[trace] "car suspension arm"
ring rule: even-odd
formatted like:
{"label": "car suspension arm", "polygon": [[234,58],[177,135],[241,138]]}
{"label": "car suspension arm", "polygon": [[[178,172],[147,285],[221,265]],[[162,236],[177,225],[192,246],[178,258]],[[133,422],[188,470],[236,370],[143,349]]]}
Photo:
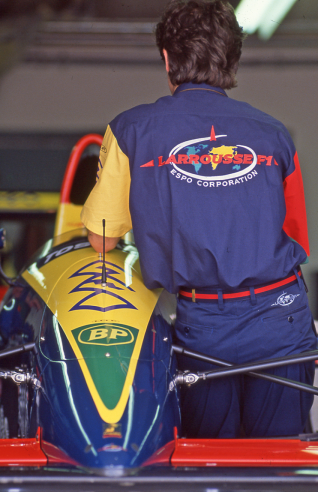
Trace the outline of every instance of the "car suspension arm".
{"label": "car suspension arm", "polygon": [[[0,378],[6,379],[10,378],[18,385],[22,383],[30,383],[35,388],[40,388],[41,384],[35,375],[23,370],[24,369],[10,370],[0,369]],[[36,354],[37,352],[36,344],[34,342],[30,342],[25,344],[0,351],[0,359],[22,353],[32,351]]]}
{"label": "car suspension arm", "polygon": [[194,373],[186,372],[179,372],[171,382],[169,386],[171,392],[177,384],[186,384],[190,385],[195,383],[200,380],[214,379],[219,377],[232,376],[240,374],[247,374],[250,376],[263,379],[317,395],[318,395],[318,387],[313,386],[302,383],[278,376],[256,372],[256,371],[314,360],[318,359],[318,350],[306,352],[298,354],[256,362],[239,365],[234,365],[224,360],[213,357],[207,356],[198,352],[189,350],[185,348],[172,344],[172,352],[180,354],[202,361],[225,367],[225,369],[216,369],[211,371]]}
{"label": "car suspension arm", "polygon": [[32,351],[36,354],[37,350],[35,342],[31,342],[23,345],[18,345],[20,346],[13,347],[0,351],[0,359],[3,358],[25,352]]}
{"label": "car suspension arm", "polygon": [[14,383],[18,385],[19,385],[23,383],[28,383],[32,384],[33,387],[38,389],[41,387],[41,383],[35,375],[28,372],[26,372],[22,370],[8,370],[0,369],[0,378],[6,379],[11,378]]}

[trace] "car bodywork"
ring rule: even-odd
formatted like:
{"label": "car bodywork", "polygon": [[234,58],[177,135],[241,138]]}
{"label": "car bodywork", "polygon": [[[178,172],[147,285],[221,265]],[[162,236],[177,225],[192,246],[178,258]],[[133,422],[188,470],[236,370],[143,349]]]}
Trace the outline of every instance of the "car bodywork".
{"label": "car bodywork", "polygon": [[38,385],[33,390],[33,400],[30,406],[31,434],[41,426],[42,449],[49,455],[55,448],[81,465],[96,468],[118,463],[124,466],[138,466],[162,445],[173,438],[173,427],[179,424],[176,392],[168,392],[174,369],[170,354],[171,340],[168,305],[161,291],[150,291],[145,288],[137,265],[138,253],[131,244],[122,243],[121,248],[110,252],[105,260],[107,281],[105,286],[101,286],[102,259],[93,250],[85,237],[81,237],[81,230],[55,238],[45,245],[26,267],[15,286],[6,294],[0,316],[2,342],[6,348],[18,340],[25,343],[35,342],[36,351],[23,356],[31,374],[36,374]]}

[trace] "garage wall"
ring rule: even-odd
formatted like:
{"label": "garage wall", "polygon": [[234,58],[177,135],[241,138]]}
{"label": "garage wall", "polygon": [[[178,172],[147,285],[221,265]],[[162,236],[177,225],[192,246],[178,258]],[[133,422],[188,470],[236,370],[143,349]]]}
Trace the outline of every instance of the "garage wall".
{"label": "garage wall", "polygon": [[168,93],[168,88],[162,63],[155,65],[128,65],[120,64],[94,65],[80,65],[22,64],[17,66],[5,75],[0,83],[0,131],[55,131],[59,132],[90,131],[95,130],[104,131],[108,122],[120,112],[133,106],[145,102],[151,102],[156,98]]}

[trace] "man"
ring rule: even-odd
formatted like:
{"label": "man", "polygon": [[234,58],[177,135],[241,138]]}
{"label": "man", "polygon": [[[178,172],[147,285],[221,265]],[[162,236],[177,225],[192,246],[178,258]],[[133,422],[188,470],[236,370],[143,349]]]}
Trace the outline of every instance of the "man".
{"label": "man", "polygon": [[[169,4],[156,30],[157,45],[165,64],[172,96],[164,97],[153,104],[138,106],[118,116],[108,125],[101,151],[97,183],[83,208],[82,219],[89,232],[89,240],[97,251],[102,251],[102,218],[106,220],[106,252],[116,246],[119,238],[132,227],[139,252],[144,282],[149,289],[162,287],[178,295],[177,320],[175,326],[176,342],[188,348],[235,363],[244,363],[316,349],[316,340],[304,285],[299,269],[309,253],[303,187],[297,155],[289,134],[281,123],[247,104],[230,99],[224,90],[234,87],[243,38],[232,8],[226,1],[175,1]],[[312,402],[312,395],[245,375],[197,384],[182,391],[183,434],[191,437],[273,436],[302,433]],[[314,369],[312,362],[271,370],[274,374],[312,384]],[[179,358],[180,369],[211,370],[208,364]]]}

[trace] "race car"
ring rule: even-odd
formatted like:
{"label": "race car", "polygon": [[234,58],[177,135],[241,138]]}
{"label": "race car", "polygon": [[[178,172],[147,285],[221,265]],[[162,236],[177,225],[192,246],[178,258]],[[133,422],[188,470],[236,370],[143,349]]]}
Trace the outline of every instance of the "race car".
{"label": "race car", "polygon": [[[0,317],[0,367],[1,396],[0,419],[0,466],[31,467],[65,466],[102,474],[108,470],[151,469],[158,466],[175,467],[275,467],[313,467],[318,465],[318,448],[312,443],[318,436],[310,433],[285,439],[186,439],[182,436],[179,397],[180,385],[204,384],[206,379],[242,374],[266,379],[317,395],[318,388],[262,373],[263,369],[318,359],[318,351],[311,352],[238,366],[185,349],[173,343],[172,334],[176,305],[175,297],[160,288],[150,292],[143,283],[132,231],[124,236],[115,249],[101,256],[91,248],[79,218],[81,208],[92,186],[98,158],[95,147],[101,145],[103,137],[93,134],[82,138],[72,151],[63,182],[54,236],[30,259],[16,279],[6,279],[10,285],[1,302]],[[178,353],[211,363],[211,370],[204,373],[179,372],[177,365]],[[95,149],[92,156],[88,153],[91,146]]]}

